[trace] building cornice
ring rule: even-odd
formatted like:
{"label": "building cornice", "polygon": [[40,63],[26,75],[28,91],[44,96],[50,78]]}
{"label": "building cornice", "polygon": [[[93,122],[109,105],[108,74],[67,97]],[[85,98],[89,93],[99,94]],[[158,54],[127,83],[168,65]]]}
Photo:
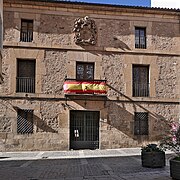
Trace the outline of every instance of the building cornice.
{"label": "building cornice", "polygon": [[180,16],[180,9],[157,8],[145,7],[132,6],[116,5],[105,4],[95,3],[75,2],[67,1],[62,1],[44,0],[4,0],[4,6],[7,7],[31,8],[49,10],[57,10],[58,8],[66,10],[79,10],[79,12],[89,11],[91,13],[93,12],[99,14],[106,14],[117,15],[123,13],[131,13],[129,14],[135,13],[156,14],[171,15],[175,15]]}
{"label": "building cornice", "polygon": [[70,101],[79,100],[98,101],[106,101],[106,102],[110,101],[117,102],[136,103],[140,103],[159,104],[159,103],[164,104],[175,104],[180,105],[179,99],[177,98],[162,98],[144,97],[135,98],[137,97],[128,97],[124,96],[120,97],[109,97],[105,96],[102,98],[101,96],[87,95],[72,95],[67,97],[63,95],[38,94],[34,94],[22,93],[21,94],[7,95],[0,95],[0,100],[24,100],[35,101],[33,100],[42,101]]}
{"label": "building cornice", "polygon": [[105,53],[116,53],[138,55],[142,55],[161,56],[174,56],[178,57],[180,56],[180,52],[176,52],[158,51],[152,51],[147,49],[127,50],[123,50],[120,48],[105,47],[89,46],[84,47],[72,45],[72,46],[65,45],[53,46],[47,46],[49,45],[44,46],[39,44],[33,43],[20,43],[22,42],[16,43],[8,42],[4,42],[3,47],[5,48],[24,49],[28,49],[49,50],[53,50],[72,51],[84,51],[100,53],[104,52]]}

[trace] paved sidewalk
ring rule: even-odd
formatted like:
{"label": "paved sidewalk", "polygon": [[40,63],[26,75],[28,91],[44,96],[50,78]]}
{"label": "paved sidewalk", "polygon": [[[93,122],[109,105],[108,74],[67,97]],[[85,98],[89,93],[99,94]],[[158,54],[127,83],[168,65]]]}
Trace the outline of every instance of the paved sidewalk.
{"label": "paved sidewalk", "polygon": [[123,148],[119,149],[115,149],[99,150],[82,150],[76,151],[78,150],[64,151],[31,151],[13,152],[0,152],[0,161],[17,160],[29,160],[46,159],[61,159],[80,158],[84,158],[103,157],[112,157],[127,156],[140,155],[141,150],[139,149],[141,148]]}
{"label": "paved sidewalk", "polygon": [[173,156],[170,151],[166,153],[166,167],[162,168],[145,168],[141,166],[140,152],[140,148],[124,148],[120,149],[100,150],[61,151],[22,152],[0,152],[0,180],[66,180],[170,180],[169,171],[169,165],[168,160]]}

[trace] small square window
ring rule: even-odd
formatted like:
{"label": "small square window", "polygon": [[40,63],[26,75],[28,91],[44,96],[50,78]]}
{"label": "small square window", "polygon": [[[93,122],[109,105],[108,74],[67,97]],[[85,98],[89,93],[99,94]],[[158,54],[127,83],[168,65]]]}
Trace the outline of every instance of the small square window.
{"label": "small square window", "polygon": [[135,112],[134,117],[134,135],[148,135],[148,113],[144,112]]}
{"label": "small square window", "polygon": [[28,20],[22,19],[21,22],[21,28],[20,37],[20,41],[25,42],[32,42],[33,40],[33,20]]}
{"label": "small square window", "polygon": [[87,63],[81,62],[77,62],[76,67],[76,79],[79,80],[93,80],[94,78],[94,63]]}
{"label": "small square window", "polygon": [[139,27],[135,27],[135,48],[144,49],[146,49],[146,28]]}
{"label": "small square window", "polygon": [[17,122],[17,133],[20,134],[26,134],[33,133],[33,110],[25,109],[18,109]]}

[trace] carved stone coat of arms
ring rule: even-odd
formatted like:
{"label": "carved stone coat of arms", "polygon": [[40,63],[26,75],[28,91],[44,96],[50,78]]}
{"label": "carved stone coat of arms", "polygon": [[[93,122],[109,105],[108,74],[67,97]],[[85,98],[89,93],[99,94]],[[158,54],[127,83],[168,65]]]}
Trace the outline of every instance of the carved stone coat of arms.
{"label": "carved stone coat of arms", "polygon": [[87,16],[83,17],[85,18],[79,18],[75,19],[73,33],[74,31],[75,35],[74,39],[76,44],[81,45],[95,45],[97,41],[97,29],[95,23],[95,21],[91,19]]}

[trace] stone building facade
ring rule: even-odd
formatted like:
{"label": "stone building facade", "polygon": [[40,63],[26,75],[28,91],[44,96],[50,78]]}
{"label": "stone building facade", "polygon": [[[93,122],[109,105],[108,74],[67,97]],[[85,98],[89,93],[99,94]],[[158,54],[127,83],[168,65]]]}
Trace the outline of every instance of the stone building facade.
{"label": "stone building facade", "polygon": [[2,76],[2,54],[3,40],[3,0],[1,0],[0,3],[0,82],[1,84],[3,79]]}
{"label": "stone building facade", "polygon": [[4,35],[3,64],[4,83],[0,85],[0,151],[29,150],[59,150],[82,149],[104,149],[126,147],[136,147],[151,142],[156,142],[160,140],[167,122],[172,120],[179,121],[179,92],[180,46],[180,11],[173,9],[165,9],[122,6],[72,2],[62,2],[26,0],[4,0]]}

